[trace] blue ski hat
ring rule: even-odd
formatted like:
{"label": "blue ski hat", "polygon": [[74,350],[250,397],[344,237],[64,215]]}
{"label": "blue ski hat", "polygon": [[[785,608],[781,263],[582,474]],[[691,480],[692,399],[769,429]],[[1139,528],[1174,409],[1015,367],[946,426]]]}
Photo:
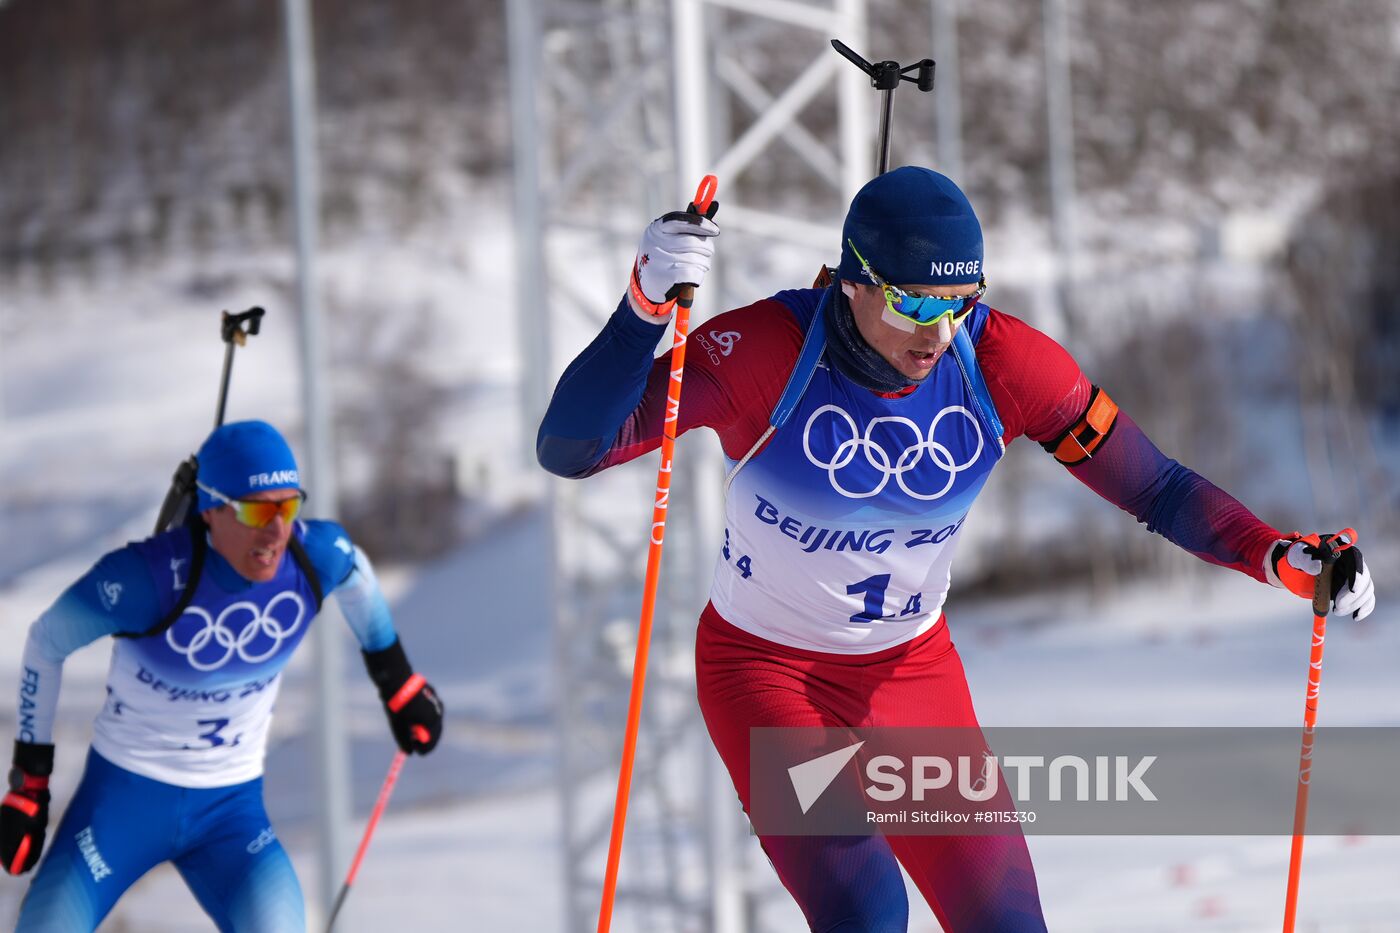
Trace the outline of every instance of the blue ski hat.
{"label": "blue ski hat", "polygon": [[949,285],[976,284],[983,276],[983,240],[980,224],[967,197],[950,178],[926,168],[901,166],[871,180],[855,195],[843,224],[839,278],[872,285],[855,250],[859,252],[881,278],[893,285]]}
{"label": "blue ski hat", "polygon": [[[205,441],[197,453],[199,483],[215,490],[232,499],[244,498],[251,493],[273,489],[300,489],[300,480],[296,460],[285,438],[269,423],[254,420],[229,423],[216,428]],[[198,491],[198,510],[203,511],[222,504],[202,490]]]}

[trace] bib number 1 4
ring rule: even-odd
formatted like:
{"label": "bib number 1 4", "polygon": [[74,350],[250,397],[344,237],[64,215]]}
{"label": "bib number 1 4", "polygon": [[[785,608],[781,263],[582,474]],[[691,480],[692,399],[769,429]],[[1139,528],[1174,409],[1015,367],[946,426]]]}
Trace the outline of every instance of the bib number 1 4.
{"label": "bib number 1 4", "polygon": [[849,617],[852,623],[870,623],[879,620],[917,614],[921,611],[921,593],[914,593],[908,599],[900,612],[887,615],[883,613],[886,594],[890,579],[890,574],[878,574],[847,586],[846,591],[848,595],[864,594],[864,606],[862,611]]}

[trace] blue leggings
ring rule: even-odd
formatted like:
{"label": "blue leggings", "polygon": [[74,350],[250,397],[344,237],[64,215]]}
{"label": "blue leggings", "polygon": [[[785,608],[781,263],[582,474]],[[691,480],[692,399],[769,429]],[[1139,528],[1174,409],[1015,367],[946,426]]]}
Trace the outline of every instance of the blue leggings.
{"label": "blue leggings", "polygon": [[303,897],[288,856],[273,833],[263,806],[261,778],[238,785],[209,789],[185,788],[156,781],[123,770],[90,750],[83,780],[51,840],[51,845],[24,899],[16,932],[73,933],[94,931],[124,892],[145,873],[165,860],[173,862],[200,904],[221,931],[253,931],[275,933],[305,930]]}

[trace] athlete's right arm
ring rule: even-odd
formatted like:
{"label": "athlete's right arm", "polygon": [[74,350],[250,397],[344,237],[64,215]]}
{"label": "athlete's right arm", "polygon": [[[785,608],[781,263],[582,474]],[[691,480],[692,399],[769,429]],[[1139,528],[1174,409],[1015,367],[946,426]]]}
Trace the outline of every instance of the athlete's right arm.
{"label": "athlete's right arm", "polygon": [[625,420],[640,407],[654,361],[652,352],[667,330],[667,324],[643,320],[624,298],[599,335],[568,365],[559,380],[537,434],[537,459],[546,470],[563,477],[580,478],[597,471]]}
{"label": "athlete's right arm", "polygon": [[64,660],[68,655],[100,637],[122,631],[143,631],[154,622],[159,609],[155,585],[144,562],[131,548],[108,554],[68,589],[30,627],[23,658],[18,701],[18,727],[8,793],[0,806],[0,862],[11,875],[26,872],[38,862],[45,841],[49,800],[48,784],[54,757],[52,731]]}
{"label": "athlete's right arm", "polygon": [[105,635],[146,630],[158,619],[159,607],[155,584],[142,558],[130,547],[107,554],[68,589],[31,625],[24,650],[19,691],[17,739],[26,743],[51,743],[54,711],[57,703],[64,660],[70,654]]}
{"label": "athlete's right arm", "polygon": [[[669,354],[653,359],[652,352],[667,328],[641,319],[624,299],[597,338],[572,362],[561,377],[537,435],[537,455],[543,467],[561,477],[583,478],[656,449],[661,442],[671,375]],[[687,342],[677,434],[701,425],[715,430],[728,457],[739,460],[762,434],[799,351],[804,336],[791,310],[779,298],[769,298],[716,316],[695,327]]]}

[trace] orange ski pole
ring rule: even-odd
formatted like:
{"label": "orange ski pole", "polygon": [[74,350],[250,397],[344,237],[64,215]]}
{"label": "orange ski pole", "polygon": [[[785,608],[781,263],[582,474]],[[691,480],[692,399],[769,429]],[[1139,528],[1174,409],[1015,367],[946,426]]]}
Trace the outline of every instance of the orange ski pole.
{"label": "orange ski pole", "polygon": [[[395,755],[380,790],[365,830],[346,878],[335,900],[326,925],[327,933],[333,931],[336,919],[356,878],[374,832],[386,807],[407,758],[407,753],[399,749]],[[428,742],[429,735],[426,728],[416,724],[413,728],[414,736],[421,742]]]}
{"label": "orange ski pole", "polygon": [[[674,337],[671,351],[670,376],[641,613],[632,677],[628,712],[598,925],[598,933],[607,933],[610,927],[638,733],[669,498],[690,309],[693,303],[694,285],[681,285],[677,293]],[[687,211],[704,217],[709,213],[717,188],[716,176],[708,175],[701,182]]]}
{"label": "orange ski pole", "polygon": [[1313,603],[1313,631],[1304,717],[1304,723],[1287,886],[1283,933],[1293,933],[1296,919],[1296,906],[1301,870],[1301,862],[1309,794],[1316,723],[1327,616],[1331,607],[1331,582],[1334,565],[1340,552],[1339,539],[1343,534],[1353,544],[1357,539],[1356,530],[1348,528],[1334,536],[1323,536],[1320,559],[1323,566],[1315,584]]}

